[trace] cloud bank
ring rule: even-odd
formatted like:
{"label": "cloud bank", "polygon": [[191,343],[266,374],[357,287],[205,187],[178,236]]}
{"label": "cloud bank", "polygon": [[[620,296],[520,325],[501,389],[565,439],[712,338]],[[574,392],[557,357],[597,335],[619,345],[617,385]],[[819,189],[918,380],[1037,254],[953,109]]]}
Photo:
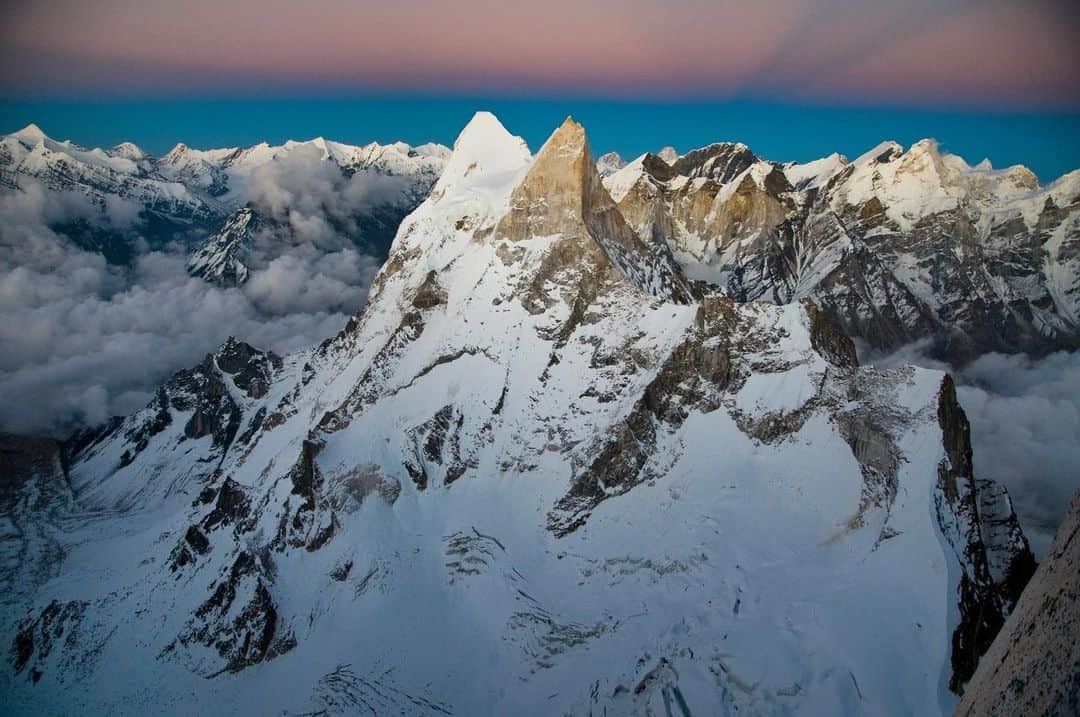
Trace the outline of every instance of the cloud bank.
{"label": "cloud bank", "polygon": [[977,475],[995,480],[1008,488],[1021,523],[1037,556],[1042,557],[1061,520],[1072,496],[1080,487],[1080,354],[1059,352],[1038,360],[1022,355],[987,354],[958,371],[924,356],[921,346],[913,345],[888,356],[867,356],[866,362],[885,367],[912,364],[952,371],[958,380],[958,395],[971,423],[974,466]]}
{"label": "cloud bank", "polygon": [[135,411],[148,401],[154,389],[176,370],[193,365],[231,334],[280,353],[307,347],[336,332],[361,305],[381,261],[358,250],[342,230],[356,226],[349,211],[382,198],[388,187],[368,177],[353,181],[329,162],[320,162],[305,190],[297,181],[310,169],[303,158],[253,177],[253,200],[284,223],[258,237],[249,282],[238,288],[220,288],[186,274],[186,249],[178,245],[140,253],[129,267],[109,265],[99,253],[84,250],[50,227],[81,220],[124,233],[138,247],[138,210],[119,201],[97,207],[80,194],[48,191],[32,181],[0,193],[0,313],[6,318],[0,325],[0,428],[10,431],[63,433],[71,428]]}

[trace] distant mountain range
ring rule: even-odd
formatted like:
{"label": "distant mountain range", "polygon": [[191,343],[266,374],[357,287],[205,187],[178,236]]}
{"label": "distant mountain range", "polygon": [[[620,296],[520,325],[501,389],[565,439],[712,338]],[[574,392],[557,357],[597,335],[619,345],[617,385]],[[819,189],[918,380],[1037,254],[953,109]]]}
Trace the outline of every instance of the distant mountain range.
{"label": "distant mountain range", "polygon": [[934,142],[926,139],[906,149],[887,141],[851,162],[837,154],[806,164],[779,164],[757,158],[746,145],[723,143],[696,150],[670,162],[649,153],[616,171],[609,171],[604,181],[625,217],[641,236],[669,247],[689,277],[720,286],[737,301],[763,300],[781,304],[810,297],[843,331],[882,351],[920,340],[929,341],[932,355],[959,364],[988,351],[1043,353],[1080,346],[1080,170],[1042,187],[1026,167],[993,170],[987,161],[973,168],[958,157],[941,152]]}
{"label": "distant mountain range", "polygon": [[[973,168],[926,139],[907,149],[888,141],[852,161],[835,154],[807,164],[778,163],[758,158],[745,144],[719,143],[678,156],[671,148],[626,162],[613,153],[600,158],[597,169],[620,211],[641,239],[669,254],[688,279],[719,287],[737,301],[767,301],[782,304],[809,298],[848,334],[880,352],[923,340],[933,356],[959,365],[989,351],[1041,353],[1080,347],[1080,170],[1043,185],[1024,166],[995,171],[985,161]],[[367,254],[384,258],[400,220],[424,199],[443,169],[449,150],[438,145],[349,146],[320,139],[244,149],[195,150],[179,144],[162,158],[152,158],[130,143],[93,151],[49,139],[33,125],[0,140],[0,186],[14,187],[29,177],[53,191],[80,191],[104,207],[112,198],[136,202],[143,222],[132,231],[85,224],[58,228],[80,246],[101,252],[112,262],[130,261],[136,237],[156,247],[175,240],[190,248],[190,273],[227,286],[245,280],[251,262],[268,261],[291,244],[287,203],[275,213],[253,201],[252,174],[306,152],[337,165],[344,176],[369,175],[376,202],[355,201],[333,228]]]}
{"label": "distant mountain range", "polygon": [[[192,252],[191,272],[222,284],[241,280],[246,273],[241,269],[250,252],[256,225],[269,233],[273,230],[288,232],[288,206],[278,206],[276,216],[258,200],[265,199],[251,184],[290,166],[306,155],[337,166],[344,181],[359,174],[368,179],[363,188],[377,197],[377,202],[364,201],[364,196],[351,196],[351,216],[339,216],[340,228],[360,250],[384,258],[399,222],[425,197],[440,174],[450,150],[440,145],[429,144],[414,148],[402,143],[358,147],[317,139],[274,146],[264,143],[248,148],[197,150],[180,143],[162,157],[152,157],[133,144],[123,143],[111,149],[85,149],[72,143],[51,140],[35,124],[0,139],[0,187],[16,189],[27,180],[38,182],[50,191],[82,193],[105,211],[115,201],[132,202],[140,214],[136,226],[119,230],[91,223],[56,227],[79,247],[100,252],[112,263],[123,264],[132,260],[141,241],[153,249],[177,241]],[[278,237],[280,247],[288,246],[288,237]]]}

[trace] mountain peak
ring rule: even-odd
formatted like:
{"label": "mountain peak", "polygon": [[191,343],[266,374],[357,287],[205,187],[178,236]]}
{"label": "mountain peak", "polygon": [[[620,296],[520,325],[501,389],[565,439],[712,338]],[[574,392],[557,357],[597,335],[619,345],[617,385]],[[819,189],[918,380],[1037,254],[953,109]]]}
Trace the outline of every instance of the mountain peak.
{"label": "mountain peak", "polygon": [[560,156],[579,155],[588,149],[584,127],[569,115],[549,138],[538,154],[538,157],[552,150],[548,148],[556,148]]}
{"label": "mountain peak", "polygon": [[670,146],[665,146],[655,155],[668,164],[673,165],[678,159],[680,155],[674,147]]}
{"label": "mountain peak", "polygon": [[188,147],[184,142],[179,142],[161,158],[164,163],[174,163],[184,156],[188,151]]}
{"label": "mountain peak", "polygon": [[1012,182],[1015,186],[1030,190],[1038,189],[1040,185],[1038,177],[1032,170],[1025,166],[1017,164],[1012,166],[1005,170],[1005,174]]}
{"label": "mountain peak", "polygon": [[34,123],[30,123],[12,135],[26,143],[35,144],[47,138],[47,135],[41,130],[39,126]]}
{"label": "mountain peak", "polygon": [[589,189],[588,176],[597,172],[583,126],[568,116],[564,121],[550,136],[538,152],[525,182],[531,184],[541,183],[548,190],[557,188],[579,197]]}
{"label": "mountain peak", "polygon": [[602,178],[613,174],[624,167],[626,163],[618,153],[613,151],[600,156],[597,160],[597,168]]}
{"label": "mountain peak", "polygon": [[124,141],[114,146],[111,151],[111,154],[133,160],[140,160],[146,157],[145,152],[139,147],[133,143]]}
{"label": "mountain peak", "polygon": [[887,140],[877,145],[854,160],[853,164],[865,164],[869,163],[886,164],[901,156],[904,152],[903,146],[897,142],[892,140]]}
{"label": "mountain peak", "polygon": [[[669,163],[676,174],[684,175],[691,178],[706,177],[722,184],[729,182],[751,166],[759,161],[747,145],[740,143],[723,142],[711,144],[705,147],[693,150]],[[656,155],[666,162],[666,158]]]}
{"label": "mountain peak", "polygon": [[[646,245],[628,225],[603,184],[582,125],[569,116],[549,138],[537,154],[527,174],[511,195],[511,210],[499,224],[496,233],[515,241],[536,237],[561,237],[559,247],[551,252],[546,269],[553,272],[560,261],[564,266],[575,265],[575,272],[588,265],[594,273],[593,279],[610,267],[640,290],[665,300],[683,302],[689,294],[684,281],[665,247]],[[570,271],[575,281],[582,277]]]}
{"label": "mountain peak", "polygon": [[511,134],[497,118],[494,114],[486,111],[478,111],[462,130],[454,143],[451,158],[451,163],[470,162],[477,162],[493,167],[502,165],[522,152],[528,153],[527,144],[519,137]]}
{"label": "mountain peak", "polygon": [[505,127],[494,114],[488,111],[477,111],[459,134],[453,146],[454,153],[466,152],[495,147],[501,144],[513,142],[517,139]]}
{"label": "mountain peak", "polygon": [[918,153],[939,153],[940,149],[939,143],[936,139],[930,138],[923,138],[912,145],[908,151]]}
{"label": "mountain peak", "polygon": [[440,178],[432,192],[432,199],[437,202],[448,193],[464,188],[475,190],[485,189],[500,195],[507,182],[508,175],[515,175],[527,165],[531,155],[528,146],[522,138],[511,134],[491,112],[477,111],[454,142],[453,149]]}

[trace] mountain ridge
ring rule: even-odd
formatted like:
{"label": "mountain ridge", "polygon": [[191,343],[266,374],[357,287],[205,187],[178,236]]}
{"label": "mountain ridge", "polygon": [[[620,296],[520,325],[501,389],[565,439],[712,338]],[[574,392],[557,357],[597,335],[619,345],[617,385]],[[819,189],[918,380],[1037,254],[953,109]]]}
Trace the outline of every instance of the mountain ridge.
{"label": "mountain ridge", "polygon": [[922,140],[907,150],[889,141],[848,163],[836,154],[806,165],[780,164],[758,159],[743,145],[719,144],[685,155],[673,165],[653,161],[647,153],[604,180],[638,234],[667,242],[690,277],[719,285],[739,301],[764,300],[780,303],[811,297],[845,331],[883,353],[915,341],[930,341],[932,355],[959,365],[989,351],[1043,353],[1080,346],[1080,324],[1076,323],[1080,270],[1075,249],[1080,241],[1080,172],[1072,172],[1042,187],[1030,171],[1019,166],[1001,170],[970,166],[954,155],[943,154],[932,140]]}
{"label": "mountain ridge", "polygon": [[[491,115],[479,114],[465,129],[429,197],[403,220],[365,306],[337,335],[308,350],[278,357],[233,339],[165,385],[148,407],[82,442],[67,471],[76,505],[53,524],[31,510],[11,509],[8,520],[37,527],[19,548],[48,568],[29,599],[6,605],[2,624],[12,650],[1,679],[17,714],[43,698],[64,709],[62,684],[80,687],[80,699],[118,709],[233,712],[242,709],[347,714],[361,708],[422,714],[545,711],[635,713],[675,700],[697,711],[843,711],[866,702],[897,714],[950,712],[987,626],[1010,609],[1031,556],[1004,492],[972,475],[967,421],[943,372],[859,367],[853,344],[812,302],[742,303],[708,285],[688,284],[665,246],[633,232],[601,181],[581,126],[568,120],[534,156]],[[124,686],[101,679],[106,665],[128,669]],[[76,564],[95,581],[64,578]],[[58,629],[79,639],[55,642]]]}
{"label": "mountain ridge", "polygon": [[[18,192],[20,182],[34,181],[55,192],[72,192],[85,195],[93,204],[107,210],[110,201],[133,202],[142,222],[135,232],[155,249],[177,240],[195,252],[208,253],[209,247],[200,245],[208,234],[221,231],[250,201],[252,174],[309,151],[323,161],[334,163],[348,178],[362,171],[377,177],[402,177],[405,181],[398,191],[402,195],[386,202],[394,207],[390,237],[379,236],[370,241],[384,252],[397,222],[423,198],[437,179],[450,150],[434,143],[412,147],[400,142],[384,145],[375,143],[353,146],[317,138],[302,142],[290,140],[276,147],[264,142],[245,148],[236,147],[201,150],[179,143],[161,157],[153,157],[132,143],[122,143],[111,149],[87,149],[68,141],[52,140],[33,124],[22,130],[0,138],[0,186]],[[96,241],[69,227],[67,234],[83,249],[97,250]],[[130,259],[130,249],[105,253],[110,262],[123,264]],[[131,229],[124,228],[116,242],[130,244]]]}

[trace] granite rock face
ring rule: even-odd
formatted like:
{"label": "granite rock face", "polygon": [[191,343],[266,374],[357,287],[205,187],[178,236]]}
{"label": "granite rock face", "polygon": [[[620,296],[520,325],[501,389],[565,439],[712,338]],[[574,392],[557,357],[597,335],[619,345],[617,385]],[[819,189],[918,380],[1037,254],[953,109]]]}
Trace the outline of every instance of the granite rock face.
{"label": "granite rock face", "polygon": [[625,217],[641,236],[666,243],[690,276],[720,286],[737,301],[760,300],[783,303],[809,297],[848,334],[883,352],[914,341],[925,341],[935,357],[961,364],[989,351],[1042,353],[1080,347],[1080,265],[1076,248],[1080,239],[1080,171],[1044,186],[1023,166],[996,171],[983,164],[973,168],[927,139],[907,149],[887,142],[851,162],[836,155],[803,165],[780,164],[759,159],[743,145],[724,143],[697,150],[669,163],[648,153],[604,178]]}
{"label": "granite rock face", "polygon": [[966,687],[955,713],[956,717],[977,717],[1022,715],[1063,717],[1080,714],[1080,492],[1072,500],[1065,518],[1043,562],[1036,571]]}

